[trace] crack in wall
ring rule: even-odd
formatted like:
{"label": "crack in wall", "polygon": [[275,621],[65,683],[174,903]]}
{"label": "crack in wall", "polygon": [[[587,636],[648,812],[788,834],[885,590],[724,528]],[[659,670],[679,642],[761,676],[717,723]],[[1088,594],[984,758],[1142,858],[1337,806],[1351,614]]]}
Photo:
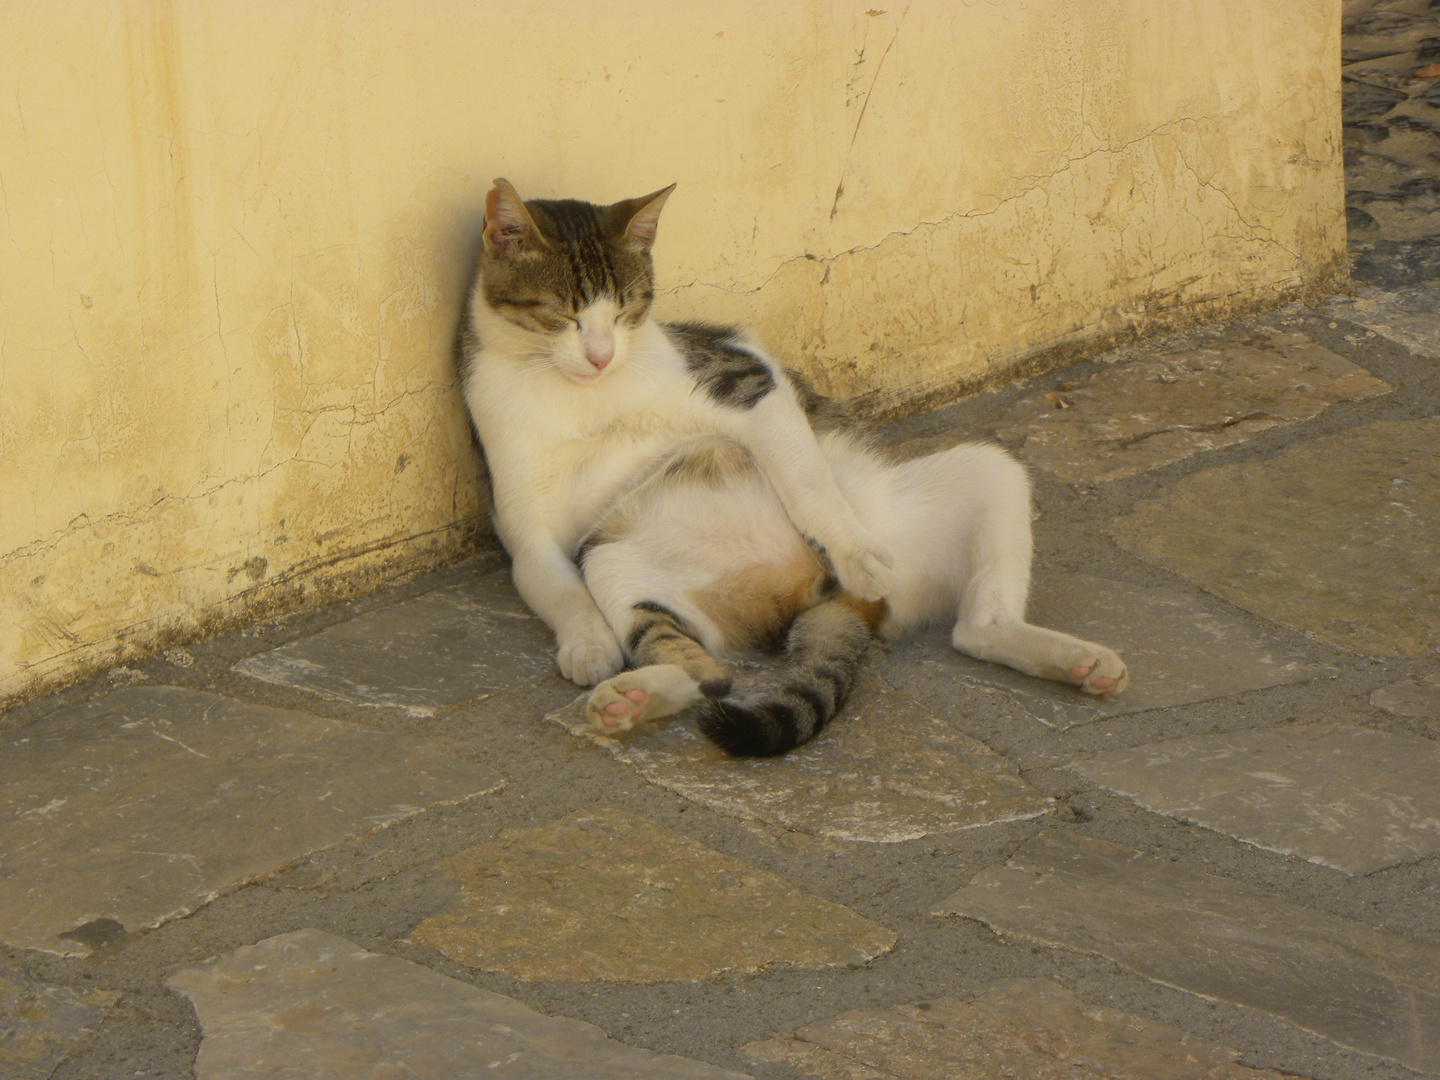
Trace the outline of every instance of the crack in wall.
{"label": "crack in wall", "polygon": [[885,62],[897,41],[909,10],[908,3],[897,21],[894,33],[877,63],[873,78],[862,102],[847,150],[830,212],[830,220],[834,220],[838,212],[839,203],[844,191],[844,181],[858,136]]}
{"label": "crack in wall", "polygon": [[[1093,157],[1125,154],[1134,147],[1162,137],[1173,138],[1172,129],[1190,125],[1198,127],[1201,121],[1191,117],[1182,117],[1156,127],[1149,132],[1111,147],[1098,147],[1070,157],[1052,173],[1022,174],[1013,179],[1026,184],[1018,192],[1004,196],[988,196],[996,201],[993,206],[952,212],[936,220],[922,220],[908,228],[891,230],[872,243],[859,244],[829,255],[807,253],[782,259],[756,286],[726,285],[696,277],[667,291],[698,287],[734,295],[753,295],[767,288],[792,265],[808,261],[817,262],[828,269],[844,258],[875,250],[898,238],[910,237],[924,230],[936,231],[959,219],[978,219],[999,214],[1009,206],[1038,192],[1050,198],[1049,185]],[[1215,181],[1214,175],[1204,179],[1174,138],[1176,155],[1199,188],[1214,192],[1226,203],[1235,219],[1249,234],[1235,239],[1272,244],[1298,263],[1300,254],[1274,237],[1273,230],[1248,220],[1231,194]],[[1185,211],[1203,226],[1205,220],[1187,206]],[[1224,119],[1227,114],[1222,114],[1209,120]]]}
{"label": "crack in wall", "polygon": [[[121,528],[141,527],[151,523],[166,512],[167,508],[219,496],[230,488],[242,487],[263,481],[273,473],[293,464],[308,465],[332,469],[346,465],[346,461],[323,461],[306,458],[297,453],[264,469],[241,476],[224,479],[212,486],[186,494],[166,493],[135,509],[118,510],[97,517],[82,513],[75,516],[62,528],[54,532],[48,537],[14,549],[0,556],[0,570],[6,569],[14,562],[36,558],[51,553],[77,533],[113,524]],[[365,415],[355,406],[333,406],[318,410],[322,412],[347,412],[364,416],[364,420],[357,420],[354,424],[370,424],[383,417],[385,408]],[[414,390],[403,392],[393,400],[397,403],[406,398],[429,394],[447,394],[451,388],[437,383]],[[313,411],[296,409],[296,413]]]}

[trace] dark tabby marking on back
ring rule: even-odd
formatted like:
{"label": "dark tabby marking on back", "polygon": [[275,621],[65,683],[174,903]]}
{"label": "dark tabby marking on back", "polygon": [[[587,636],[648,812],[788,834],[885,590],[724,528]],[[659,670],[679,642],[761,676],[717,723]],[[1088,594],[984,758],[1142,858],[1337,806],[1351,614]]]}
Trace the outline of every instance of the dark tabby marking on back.
{"label": "dark tabby marking on back", "polygon": [[812,739],[840,710],[853,688],[869,644],[886,610],[885,602],[865,603],[845,595],[818,605],[801,614],[790,627],[786,642],[787,664],[779,683],[718,698],[709,697],[697,707],[697,720],[702,733],[723,751],[739,757],[767,757],[782,754]]}
{"label": "dark tabby marking on back", "polygon": [[722,405],[744,409],[752,408],[776,386],[774,376],[762,360],[740,343],[740,333],[736,328],[697,322],[664,324],[666,334],[681,353],[689,370],[712,399]]}

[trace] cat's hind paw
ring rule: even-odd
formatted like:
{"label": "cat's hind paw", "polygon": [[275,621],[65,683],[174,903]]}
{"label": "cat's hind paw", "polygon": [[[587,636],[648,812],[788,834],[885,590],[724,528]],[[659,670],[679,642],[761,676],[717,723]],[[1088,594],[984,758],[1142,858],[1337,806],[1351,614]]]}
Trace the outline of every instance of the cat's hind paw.
{"label": "cat's hind paw", "polygon": [[1072,666],[1068,671],[1068,680],[1084,692],[1096,695],[1109,695],[1123,691],[1128,683],[1128,671],[1122,660],[1109,649],[1097,648],[1095,658],[1090,661]]}
{"label": "cat's hind paw", "polygon": [[885,546],[871,539],[841,555],[831,555],[835,572],[842,588],[856,598],[866,601],[878,601],[891,591],[895,582],[894,556]]}
{"label": "cat's hind paw", "polygon": [[701,697],[698,683],[676,665],[653,665],[620,674],[596,686],[587,703],[587,718],[596,729],[606,734],[615,735],[629,732],[642,723],[674,715],[695,702]]}
{"label": "cat's hind paw", "polygon": [[628,732],[644,719],[649,697],[643,688],[637,686],[623,690],[615,684],[618,680],[611,680],[596,687],[587,704],[587,715],[592,725],[603,732],[613,734]]}

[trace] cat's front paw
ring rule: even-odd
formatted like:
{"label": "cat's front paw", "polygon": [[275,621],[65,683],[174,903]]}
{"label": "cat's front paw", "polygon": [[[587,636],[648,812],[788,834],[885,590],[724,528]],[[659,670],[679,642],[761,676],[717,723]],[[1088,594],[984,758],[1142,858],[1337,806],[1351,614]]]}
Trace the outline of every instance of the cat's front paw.
{"label": "cat's front paw", "polygon": [[887,595],[893,587],[895,579],[893,554],[882,544],[868,536],[862,543],[838,555],[832,553],[832,562],[839,582],[846,591],[860,600],[877,601]]}
{"label": "cat's front paw", "polygon": [[603,622],[597,627],[589,627],[584,631],[560,639],[557,654],[557,663],[563,676],[581,686],[592,686],[616,674],[624,665],[623,653],[612,631]]}

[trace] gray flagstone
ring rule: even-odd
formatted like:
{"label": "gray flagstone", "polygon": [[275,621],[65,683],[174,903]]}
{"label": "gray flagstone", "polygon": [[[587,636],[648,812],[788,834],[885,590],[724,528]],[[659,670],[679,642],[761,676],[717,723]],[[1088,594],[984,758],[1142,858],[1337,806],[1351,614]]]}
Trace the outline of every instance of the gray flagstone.
{"label": "gray flagstone", "polygon": [[1369,695],[1371,704],[1392,714],[1406,717],[1440,721],[1440,673],[1419,679],[1403,680],[1375,690]]}
{"label": "gray flagstone", "polygon": [[1238,1052],[1167,1025],[1107,1007],[1085,1004],[1060,985],[1042,979],[1010,979],[989,985],[971,1001],[950,996],[877,1010],[852,1010],[769,1040],[748,1044],[743,1050],[756,1061],[779,1063],[822,1080],[993,1080],[1002,1076],[1026,1080],[1280,1080],[1282,1074],[1238,1065]]}
{"label": "gray flagstone", "polygon": [[1131,798],[1149,810],[1194,823],[1269,850],[1293,855],[1359,875],[1440,851],[1440,745],[1420,736],[1379,732],[1352,726],[1314,724],[1196,736],[1095,755],[1066,766],[1093,782]]}
{"label": "gray flagstone", "polygon": [[74,990],[29,979],[21,972],[0,962],[0,1075],[7,1080],[47,1080],[70,1050],[102,1022],[106,1011],[120,995],[112,990]]}
{"label": "gray flagstone", "polygon": [[1263,460],[1232,463],[1186,476],[1161,497],[1144,503],[1110,527],[1115,540],[1147,560],[1175,571],[1248,611],[1298,629],[1319,640],[1368,655],[1430,655],[1440,644],[1440,433],[1440,416],[1417,420],[1376,422],[1298,443]]}
{"label": "gray flagstone", "polygon": [[1139,473],[1206,451],[1245,441],[1261,431],[1312,417],[1336,402],[1360,400],[1390,391],[1389,385],[1298,332],[1267,331],[1268,335],[1159,355],[1142,355],[1102,370],[1083,383],[1060,392],[1038,393],[1020,400],[1000,421],[996,436],[1016,449],[1023,459],[1069,482],[1092,483]]}
{"label": "gray flagstone", "polygon": [[616,1042],[588,1023],[543,1015],[509,998],[465,984],[396,957],[369,952],[334,934],[306,929],[271,938],[169,976],[167,986],[191,999],[205,1034],[195,1063],[197,1080],[245,1080],[257,1076],[283,1076],[292,1080],[374,1080],[383,1076],[423,1080],[745,1080],[745,1075],[673,1055],[662,1055]]}
{"label": "gray flagstone", "polygon": [[1219,613],[1196,597],[1173,589],[1145,587],[1083,575],[1041,574],[1035,578],[1028,614],[1033,622],[1112,647],[1121,654],[1130,672],[1130,684],[1123,693],[1106,698],[1087,695],[1073,688],[960,655],[949,646],[948,635],[930,634],[897,644],[875,667],[884,680],[925,702],[943,716],[958,704],[966,681],[1006,690],[1037,718],[1050,726],[1065,728],[1113,716],[1209,700],[1273,686],[1332,676],[1335,670],[1310,662],[1306,656],[1230,615]]}
{"label": "gray flagstone", "polygon": [[456,802],[504,786],[498,774],[411,737],[185,689],[164,686],[126,689],[52,715],[0,744],[0,802],[11,811],[0,822],[0,941],[72,956],[124,932],[147,928],[193,911],[222,893],[275,872],[316,850],[374,831],[433,806]]}
{"label": "gray flagstone", "polygon": [[1369,287],[1360,288],[1354,297],[1335,297],[1320,308],[1322,312],[1332,317],[1353,321],[1429,358],[1440,359],[1440,282],[1429,281],[1411,284],[1392,292]]}
{"label": "gray flagstone", "polygon": [[1300,906],[1227,878],[1206,874],[1131,848],[1075,834],[1049,830],[1026,843],[1001,867],[989,868],[935,909],[937,915],[960,915],[982,921],[998,932],[1100,955],[1157,982],[1268,1013],[1347,1047],[1397,1060],[1419,1071],[1440,1069],[1440,948]]}
{"label": "gray flagstone", "polygon": [[553,637],[543,623],[528,611],[511,584],[508,571],[493,571],[359,616],[273,650],[247,658],[235,665],[235,670],[269,682],[314,691],[354,703],[402,707],[421,715],[540,679],[555,672]]}
{"label": "gray flagstone", "polygon": [[873,680],[863,679],[842,712],[813,742],[782,757],[763,760],[732,760],[707,742],[690,719],[674,719],[644,728],[626,739],[600,735],[585,718],[585,696],[550,717],[634,766],[646,779],[720,813],[824,837],[868,842],[899,842],[935,833],[1039,816],[1051,809],[1051,800],[1024,783],[1015,765],[903,696],[884,692]]}

